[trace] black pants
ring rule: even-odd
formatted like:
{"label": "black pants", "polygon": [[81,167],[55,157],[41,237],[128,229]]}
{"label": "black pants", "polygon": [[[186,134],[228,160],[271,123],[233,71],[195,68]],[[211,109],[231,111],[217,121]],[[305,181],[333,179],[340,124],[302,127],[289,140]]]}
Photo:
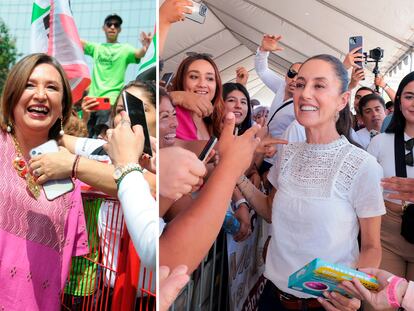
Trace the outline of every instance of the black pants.
{"label": "black pants", "polygon": [[[276,288],[274,284],[269,280],[267,280],[266,284],[259,301],[258,307],[258,311],[288,311],[290,310],[284,308],[282,304],[276,295]],[[316,308],[311,309],[307,309],[305,306],[302,310],[303,311],[311,310],[312,311],[324,311],[325,309],[321,307],[321,308],[314,309]]]}

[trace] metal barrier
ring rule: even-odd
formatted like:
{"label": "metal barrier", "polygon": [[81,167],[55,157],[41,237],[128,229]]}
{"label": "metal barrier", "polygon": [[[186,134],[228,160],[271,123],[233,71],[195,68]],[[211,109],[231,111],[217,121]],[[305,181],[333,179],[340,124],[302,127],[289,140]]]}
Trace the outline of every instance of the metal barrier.
{"label": "metal barrier", "polygon": [[62,299],[62,310],[155,310],[155,279],[153,272],[140,265],[140,261],[126,229],[119,201],[96,193],[82,193],[83,203],[89,240],[90,253],[84,256],[72,258],[72,263],[68,279]]}
{"label": "metal barrier", "polygon": [[217,311],[228,311],[228,269],[226,245],[226,235],[222,230],[211,248],[208,254],[203,260],[198,268],[192,274],[189,282],[184,288],[171,307],[170,311]]}

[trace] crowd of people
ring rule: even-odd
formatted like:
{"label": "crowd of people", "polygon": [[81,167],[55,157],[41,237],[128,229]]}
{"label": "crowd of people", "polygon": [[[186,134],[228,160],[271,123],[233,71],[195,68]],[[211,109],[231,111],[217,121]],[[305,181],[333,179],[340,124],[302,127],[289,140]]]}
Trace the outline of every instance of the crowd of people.
{"label": "crowd of people", "polygon": [[[188,53],[178,66],[171,83],[157,86],[155,81],[123,81],[128,64],[137,63],[145,54],[152,39],[151,34],[141,34],[141,49],[117,42],[123,20],[118,14],[109,14],[103,22],[106,43],[98,44],[81,40],[85,54],[93,58],[94,66],[89,94],[73,105],[70,86],[64,70],[55,58],[41,53],[27,55],[11,68],[2,92],[0,105],[0,168],[2,172],[0,194],[0,309],[58,310],[63,293],[77,295],[65,288],[72,258],[87,254],[96,259],[100,258],[107,271],[86,267],[74,274],[94,280],[100,272],[108,292],[112,292],[116,278],[108,271],[116,271],[123,218],[132,241],[143,265],[151,269],[157,266],[157,243],[159,247],[159,310],[167,310],[204,258],[222,230],[237,243],[245,241],[253,234],[253,217],[263,219],[270,229],[269,242],[264,251],[266,281],[258,303],[258,310],[381,310],[400,308],[414,311],[414,198],[414,72],[404,76],[395,92],[380,75],[373,82],[382,92],[360,85],[365,71],[356,64],[364,57],[357,48],[350,51],[342,61],[332,55],[322,54],[311,57],[302,62],[291,62],[283,78],[271,70],[268,64],[269,55],[281,50],[282,35],[264,34],[255,56],[255,70],[262,82],[274,92],[272,103],[261,103],[251,97],[247,88],[249,73],[243,66],[236,69],[233,82],[222,83],[219,69],[212,56],[205,53]],[[319,298],[288,287],[289,276],[315,258],[350,267],[377,277],[379,291],[370,291],[356,279],[342,282],[341,286],[349,295],[327,291]],[[85,185],[119,200],[122,214],[116,214],[114,204],[103,199],[96,217],[101,250],[92,254],[89,244],[94,243],[88,233],[81,193]],[[160,58],[170,27],[191,12],[192,1],[166,0],[160,7],[159,22]],[[142,105],[151,146],[151,155],[144,152],[145,135],[142,125],[132,126],[125,100],[126,95],[136,97]],[[199,155],[213,136],[219,140],[202,160]],[[53,197],[48,193],[56,180],[67,188]],[[110,108],[94,112],[101,99],[107,99]],[[50,152],[32,152],[49,148],[51,139],[60,146]],[[96,290],[93,286],[80,294],[89,295]],[[82,303],[81,299],[71,305],[75,310]]]}
{"label": "crowd of people", "polygon": [[[365,71],[356,64],[364,59],[358,48],[351,50],[342,61],[331,55],[321,54],[300,62],[292,63],[283,79],[268,67],[269,53],[281,51],[281,35],[265,34],[255,55],[255,70],[260,78],[275,94],[273,101],[255,107],[246,88],[248,71],[239,67],[235,74],[235,83],[222,83],[219,70],[211,55],[203,53],[189,53],[178,66],[171,84],[160,86],[160,224],[160,265],[164,276],[159,280],[164,311],[188,279],[182,276],[192,272],[200,263],[222,228],[226,230],[225,219],[230,212],[240,225],[232,233],[234,241],[243,241],[251,235],[251,214],[257,214],[270,224],[271,239],[265,257],[265,287],[258,304],[258,310],[357,310],[363,306],[365,310],[402,307],[413,311],[413,238],[411,194],[413,156],[412,129],[414,103],[413,74],[407,74],[395,92],[379,74],[373,84],[384,92],[361,85]],[[325,292],[322,299],[288,288],[288,277],[316,257],[333,263],[340,264],[377,276],[380,284],[379,292],[370,292],[355,279],[342,284],[349,294],[345,296],[335,292]],[[166,0],[160,7],[160,56],[172,24],[183,20],[191,2]],[[202,162],[195,157],[211,135],[220,138],[208,161]],[[233,153],[226,153],[231,137]],[[206,196],[210,202],[203,210]],[[184,160],[183,154],[194,152]],[[244,145],[250,139],[249,149]],[[390,97],[386,104],[384,96]]]}
{"label": "crowd of people", "polygon": [[[127,44],[119,43],[118,36],[121,31],[122,18],[116,14],[110,14],[105,18],[103,28],[107,42],[98,44],[81,40],[85,54],[94,58],[91,88],[84,92],[84,98],[73,104],[70,86],[65,71],[54,57],[41,53],[27,55],[11,68],[2,91],[0,115],[0,141],[3,151],[0,156],[2,172],[0,194],[0,289],[0,308],[6,310],[60,310],[63,292],[72,296],[68,305],[74,310],[85,308],[82,299],[97,292],[97,273],[101,273],[109,296],[97,298],[110,303],[115,277],[112,271],[118,271],[117,262],[124,219],[134,246],[143,266],[155,270],[158,225],[155,195],[156,191],[156,90],[155,81],[135,81],[125,84],[125,71],[129,63],[139,63],[152,39],[151,34],[141,34],[143,48],[137,49]],[[152,157],[144,152],[144,129],[138,124],[132,128],[122,95],[126,92],[141,101],[151,139]],[[83,193],[89,189],[118,199],[121,207],[119,212],[111,200],[103,200],[97,215],[83,207]],[[72,268],[69,283],[77,288],[66,287],[72,260],[80,255],[87,255],[96,263],[101,258],[101,264],[107,269],[98,269],[94,263]],[[99,100],[109,98],[109,108],[92,112],[93,108],[99,105]],[[93,239],[93,230],[99,237],[98,247]],[[94,301],[95,306],[104,302]]]}

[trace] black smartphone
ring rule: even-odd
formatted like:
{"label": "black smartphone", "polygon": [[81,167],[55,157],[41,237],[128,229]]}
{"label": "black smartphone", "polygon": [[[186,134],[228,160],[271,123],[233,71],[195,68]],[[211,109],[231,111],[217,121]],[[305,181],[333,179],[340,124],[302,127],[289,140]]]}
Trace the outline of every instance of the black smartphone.
{"label": "black smartphone", "polygon": [[212,135],[201,152],[198,157],[198,159],[204,162],[207,158],[213,148],[217,142],[218,141],[217,137],[213,136]]}
{"label": "black smartphone", "polygon": [[144,105],[141,99],[138,98],[126,91],[122,93],[124,105],[125,110],[129,116],[131,123],[131,127],[138,124],[142,126],[145,139],[144,148],[143,152],[147,154],[152,157],[152,152],[149,133],[145,115]]}
{"label": "black smartphone", "polygon": [[161,85],[165,88],[169,88],[168,87],[171,82],[174,75],[174,73],[172,72],[168,72],[170,73],[166,73],[162,76],[161,80],[163,83],[163,85]]}
{"label": "black smartphone", "polygon": [[[351,36],[349,39],[349,51],[351,51],[356,48],[359,47],[361,48],[357,51],[357,53],[363,53],[363,37],[361,36]],[[362,62],[355,62],[355,64],[362,68],[363,66]]]}

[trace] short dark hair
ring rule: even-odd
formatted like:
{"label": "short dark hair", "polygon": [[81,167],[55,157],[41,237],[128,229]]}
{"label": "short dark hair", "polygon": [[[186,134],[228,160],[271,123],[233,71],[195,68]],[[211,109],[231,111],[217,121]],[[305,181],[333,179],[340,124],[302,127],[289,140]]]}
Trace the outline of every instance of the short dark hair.
{"label": "short dark hair", "polygon": [[374,93],[374,90],[368,87],[364,86],[360,87],[355,93],[356,94],[361,91],[363,90],[370,91],[372,93]]}
{"label": "short dark hair", "polygon": [[385,104],[385,108],[388,109],[392,107],[394,107],[394,102],[393,101],[389,101]]}
{"label": "short dark hair", "polygon": [[363,109],[368,103],[370,101],[376,100],[380,102],[384,109],[385,109],[385,102],[383,98],[377,94],[375,93],[371,93],[373,94],[368,94],[362,97],[359,102],[359,112],[362,117],[363,111]]}
{"label": "short dark hair", "polygon": [[385,132],[388,133],[404,133],[406,122],[406,120],[401,110],[401,96],[404,89],[410,82],[414,81],[414,72],[412,72],[408,74],[401,80],[395,96],[394,107],[394,112],[391,120],[390,123]]}

